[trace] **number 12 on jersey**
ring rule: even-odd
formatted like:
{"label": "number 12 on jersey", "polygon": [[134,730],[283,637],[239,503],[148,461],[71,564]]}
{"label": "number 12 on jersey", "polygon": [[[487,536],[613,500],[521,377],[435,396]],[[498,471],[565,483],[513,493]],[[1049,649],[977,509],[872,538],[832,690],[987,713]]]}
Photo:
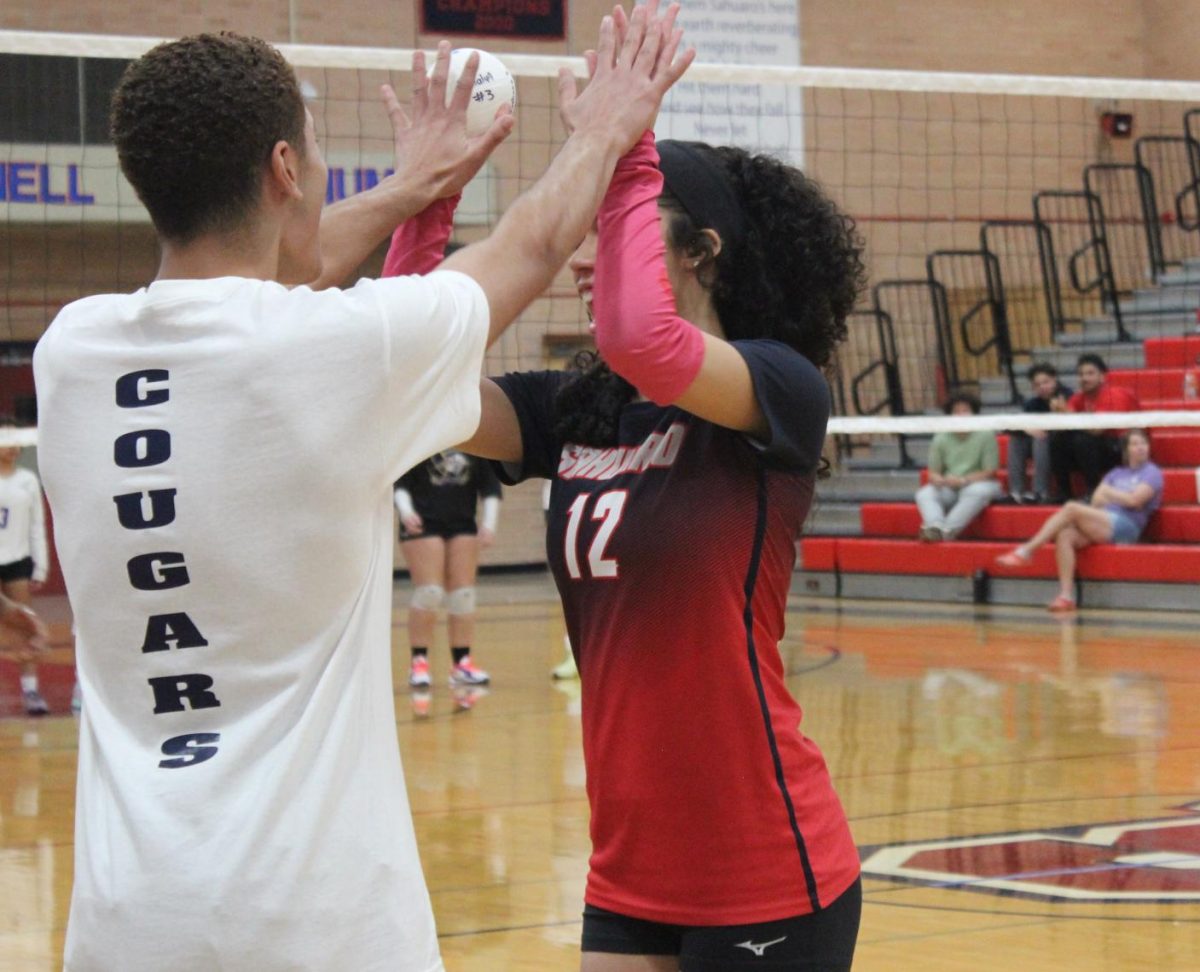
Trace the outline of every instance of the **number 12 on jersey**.
{"label": "number 12 on jersey", "polygon": [[[601,493],[596,496],[590,519],[602,521],[594,536],[587,553],[587,565],[591,578],[618,578],[618,561],[605,556],[608,543],[621,520],[628,491],[623,489]],[[593,497],[589,494],[582,494],[576,498],[569,508],[564,541],[565,563],[570,577],[577,580],[583,578],[578,551],[579,532],[587,504]]]}

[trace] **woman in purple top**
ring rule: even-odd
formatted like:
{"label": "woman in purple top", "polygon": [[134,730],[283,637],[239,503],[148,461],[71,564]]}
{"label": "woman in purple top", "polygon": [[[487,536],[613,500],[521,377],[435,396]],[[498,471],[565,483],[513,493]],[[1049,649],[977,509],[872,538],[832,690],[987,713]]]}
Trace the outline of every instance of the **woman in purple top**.
{"label": "woman in purple top", "polygon": [[1028,565],[1037,549],[1052,539],[1055,543],[1060,588],[1058,596],[1047,606],[1052,611],[1072,611],[1076,607],[1073,590],[1077,551],[1087,546],[1099,543],[1130,544],[1138,540],[1153,512],[1160,506],[1163,489],[1163,476],[1160,468],[1150,460],[1150,440],[1146,430],[1135,429],[1126,433],[1121,440],[1122,464],[1109,471],[1093,493],[1089,504],[1070,501],[1049,518],[1032,538],[1012,551],[997,558],[999,565],[1016,568]]}

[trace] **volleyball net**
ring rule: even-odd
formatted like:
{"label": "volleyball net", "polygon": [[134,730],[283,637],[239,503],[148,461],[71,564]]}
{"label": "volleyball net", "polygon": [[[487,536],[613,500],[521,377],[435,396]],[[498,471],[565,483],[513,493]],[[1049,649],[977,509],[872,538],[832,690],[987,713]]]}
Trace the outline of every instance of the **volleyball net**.
{"label": "volleyball net", "polygon": [[[1195,418],[1185,385],[1198,356],[1200,291],[1200,84],[1142,81],[700,64],[672,92],[656,127],[660,137],[699,139],[770,152],[804,168],[855,218],[865,242],[871,284],[853,318],[832,380],[839,417],[873,421],[834,427],[842,455],[872,447],[898,417],[928,416],[955,390],[976,393],[990,409],[1012,409],[1027,390],[1024,374],[1031,362],[1049,362],[1069,376],[1080,353],[1100,353],[1119,381],[1132,382],[1148,410]],[[0,89],[0,191],[0,413],[34,414],[27,367],[33,344],[62,305],[86,294],[136,290],[154,277],[158,253],[149,219],[120,173],[107,130],[107,101],[124,65],[157,42],[153,39],[0,31],[0,59],[11,82]],[[280,45],[295,66],[329,165],[328,203],[369,189],[391,170],[393,139],[378,87],[386,82],[407,98],[411,50]],[[456,218],[454,240],[469,243],[485,236],[517,195],[539,177],[562,142],[555,78],[563,64],[583,77],[583,59],[509,54],[492,46],[518,80],[517,129],[467,188]],[[488,371],[562,366],[590,342],[582,307],[566,270],[489,353]],[[383,245],[357,271],[361,276],[380,272]]]}

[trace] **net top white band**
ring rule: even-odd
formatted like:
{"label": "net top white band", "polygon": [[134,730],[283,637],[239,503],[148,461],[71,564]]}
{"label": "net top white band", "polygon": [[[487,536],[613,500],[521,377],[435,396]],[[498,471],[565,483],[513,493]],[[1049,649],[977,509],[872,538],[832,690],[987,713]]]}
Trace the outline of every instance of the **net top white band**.
{"label": "net top white band", "polygon": [[1145,428],[1200,428],[1200,410],[1182,411],[1163,411],[1083,413],[1072,412],[1039,414],[1019,412],[962,416],[940,416],[918,415],[898,417],[832,417],[828,426],[828,434],[889,434],[926,435],[939,432],[1010,431],[1086,429],[1091,430]]}
{"label": "net top white band", "polygon": [[[1052,96],[1133,100],[1200,101],[1200,83],[1131,79],[828,68],[694,63],[686,78],[693,82],[786,84],[798,87],[992,95]],[[76,57],[136,58],[167,38],[7,30],[0,30],[0,53]],[[295,67],[402,71],[411,69],[412,49],[288,44],[276,45]],[[583,58],[517,54],[494,51],[515,76],[553,78],[563,66],[582,78],[586,73]]]}
{"label": "net top white band", "polygon": [[[1021,412],[967,416],[831,417],[828,426],[828,434],[883,434],[928,435],[938,432],[1009,431],[1084,429],[1173,428],[1200,428],[1200,410],[1186,411],[1165,411],[1035,414]],[[37,428],[0,428],[0,448],[13,445],[34,447],[37,443]]]}

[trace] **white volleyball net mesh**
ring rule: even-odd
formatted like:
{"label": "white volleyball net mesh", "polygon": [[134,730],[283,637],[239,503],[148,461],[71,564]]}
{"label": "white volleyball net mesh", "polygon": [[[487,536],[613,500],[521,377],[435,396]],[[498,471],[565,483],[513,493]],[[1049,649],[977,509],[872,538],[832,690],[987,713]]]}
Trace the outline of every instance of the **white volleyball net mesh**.
{"label": "white volleyball net mesh", "polygon": [[[1068,373],[1081,350],[1097,350],[1116,368],[1146,369],[1143,340],[1181,337],[1196,330],[1200,294],[1200,84],[708,65],[698,64],[668,105],[658,125],[660,135],[726,141],[783,155],[816,178],[855,219],[866,242],[870,283],[839,359],[835,390],[841,415],[886,417],[929,413],[953,390],[970,389],[994,407],[1011,405],[1025,390],[1022,373],[1033,360],[1050,360]],[[107,100],[124,64],[150,46],[145,39],[0,31],[0,221],[0,413],[34,415],[27,364],[32,346],[62,304],[90,293],[136,289],[153,277],[158,255],[149,221],[117,167],[106,124]],[[330,166],[329,201],[366,189],[385,175],[391,163],[391,131],[377,91],[387,81],[406,98],[411,51],[284,45],[303,83]],[[519,79],[518,129],[465,194],[454,238],[467,243],[486,234],[513,199],[539,176],[562,141],[553,77],[562,63],[582,74],[582,60],[507,54],[494,49]],[[565,271],[490,354],[492,371],[561,365],[589,341],[584,315]],[[1183,370],[1140,378],[1146,401],[1163,404],[1182,395]],[[358,272],[379,272],[382,246]]]}

